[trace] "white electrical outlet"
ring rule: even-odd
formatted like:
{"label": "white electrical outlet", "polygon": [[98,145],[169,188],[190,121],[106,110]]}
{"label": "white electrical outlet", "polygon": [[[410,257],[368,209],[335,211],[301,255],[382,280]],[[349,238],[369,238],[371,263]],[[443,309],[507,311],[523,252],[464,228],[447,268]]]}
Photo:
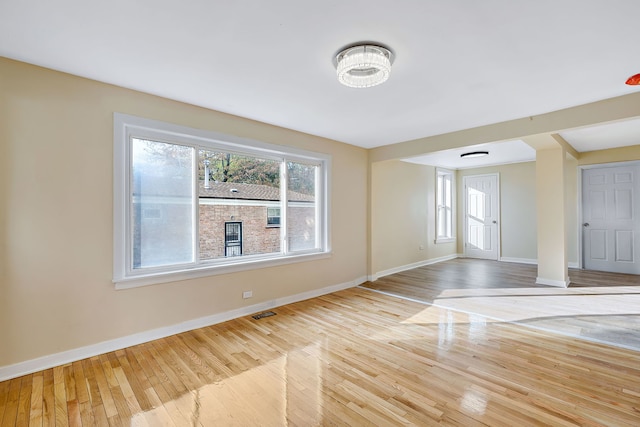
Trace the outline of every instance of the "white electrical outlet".
{"label": "white electrical outlet", "polygon": [[243,291],[243,299],[247,299],[252,297],[253,295],[252,296],[252,291]]}

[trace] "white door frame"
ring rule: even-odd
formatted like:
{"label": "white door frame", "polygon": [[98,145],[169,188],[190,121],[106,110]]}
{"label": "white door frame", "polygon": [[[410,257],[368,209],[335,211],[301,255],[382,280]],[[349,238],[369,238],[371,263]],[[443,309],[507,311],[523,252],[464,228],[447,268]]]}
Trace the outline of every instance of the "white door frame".
{"label": "white door frame", "polygon": [[497,185],[496,186],[496,227],[497,231],[496,244],[497,249],[496,260],[497,261],[501,259],[501,215],[500,217],[501,209],[500,186],[500,174],[496,172],[497,173],[482,174],[463,176],[463,207],[462,211],[463,217],[463,253],[466,258],[467,254],[467,198],[467,180],[472,178],[481,177],[495,176]]}
{"label": "white door frame", "polygon": [[583,177],[583,171],[589,169],[623,166],[635,166],[640,165],[640,160],[634,160],[636,161],[616,162],[578,166],[577,189],[578,192],[577,197],[577,214],[578,212],[577,218],[578,220],[576,225],[577,229],[578,245],[578,269],[584,269],[584,250],[583,209],[582,189]]}

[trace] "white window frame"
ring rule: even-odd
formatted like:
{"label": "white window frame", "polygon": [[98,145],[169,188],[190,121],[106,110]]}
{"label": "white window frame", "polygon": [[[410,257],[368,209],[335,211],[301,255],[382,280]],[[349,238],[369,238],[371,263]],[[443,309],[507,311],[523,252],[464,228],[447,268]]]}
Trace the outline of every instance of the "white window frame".
{"label": "white window frame", "polygon": [[[331,156],[325,154],[248,139],[216,132],[192,128],[114,112],[114,218],[113,281],[117,289],[122,289],[267,267],[331,257],[329,216]],[[146,139],[192,147],[196,149],[217,150],[280,160],[283,165],[288,161],[317,165],[315,202],[316,206],[316,249],[293,252],[288,251],[288,239],[286,227],[281,227],[282,251],[276,254],[256,255],[202,261],[178,266],[165,266],[155,269],[133,270],[132,261],[130,187],[131,180],[132,138]],[[281,224],[286,224],[286,171],[283,171],[282,191]],[[195,251],[199,247],[197,225],[194,231]],[[195,206],[198,198],[195,194]]]}
{"label": "white window frame", "polygon": [[[456,180],[454,171],[442,168],[436,168],[435,175],[435,207],[436,211],[435,220],[435,232],[436,238],[434,242],[437,244],[455,242],[456,240]],[[450,193],[451,206],[443,206],[438,203],[441,193],[445,191],[445,188],[441,186],[440,181],[441,183],[440,176],[450,180]],[[440,235],[440,225],[443,207],[449,217],[448,219],[451,225],[451,235]]]}
{"label": "white window frame", "polygon": [[[277,206],[267,206],[267,220],[266,227],[269,228],[280,228],[281,226],[281,206],[279,205]],[[278,215],[276,216],[274,215],[270,216],[269,214],[269,210],[271,209],[278,209]],[[278,219],[278,223],[276,224],[269,224],[269,218],[275,218],[277,217]]]}

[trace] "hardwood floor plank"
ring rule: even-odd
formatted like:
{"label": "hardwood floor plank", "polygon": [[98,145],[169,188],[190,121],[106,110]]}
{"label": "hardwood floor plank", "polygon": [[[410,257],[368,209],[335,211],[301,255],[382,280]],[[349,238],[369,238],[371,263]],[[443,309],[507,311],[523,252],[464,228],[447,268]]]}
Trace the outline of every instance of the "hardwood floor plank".
{"label": "hardwood floor plank", "polygon": [[53,369],[48,369],[43,372],[43,427],[55,426],[55,393],[54,382]]}
{"label": "hardwood floor plank", "polygon": [[[124,350],[120,350],[116,352],[121,368],[125,375],[130,388],[141,411],[145,411],[151,409],[151,405],[144,391],[148,386],[146,377],[141,369],[139,370],[135,370],[130,363],[130,355],[128,351]],[[139,366],[136,361],[135,366]],[[118,384],[122,384],[120,380]]]}
{"label": "hardwood floor plank", "polygon": [[179,338],[176,336],[169,337],[168,342],[173,353],[180,367],[181,371],[185,373],[189,378],[188,382],[192,385],[187,387],[191,390],[209,382],[215,381],[215,376],[209,366],[193,351],[185,344],[185,338],[191,334],[188,332]]}
{"label": "hardwood floor plank", "polygon": [[69,424],[65,386],[64,379],[64,366],[53,367],[54,391],[55,424],[57,426],[68,426]]}
{"label": "hardwood floor plank", "polygon": [[213,370],[215,372],[223,377],[227,377],[233,375],[233,371],[227,366],[228,362],[224,360],[224,355],[220,352],[216,351],[218,345],[215,339],[212,339],[207,333],[206,335],[207,327],[202,329],[199,329],[193,332],[196,337],[200,339],[200,342],[204,344],[205,349],[204,351],[206,355],[208,364]]}
{"label": "hardwood floor plank", "polygon": [[110,427],[109,421],[102,403],[92,405],[92,410],[94,425],[98,427]]}
{"label": "hardwood floor plank", "polygon": [[83,369],[82,362],[78,361],[72,363],[73,374],[73,378],[75,382],[75,397],[79,403],[89,402],[89,392]]}
{"label": "hardwood floor plank", "polygon": [[82,365],[85,381],[85,387],[87,391],[89,402],[93,406],[102,405],[102,399],[99,390],[98,386],[93,369],[92,364],[90,359],[82,359]]}
{"label": "hardwood floor plank", "polygon": [[73,373],[73,368],[72,364],[63,366],[64,378],[65,391],[66,397],[68,402],[73,401],[77,399],[76,390],[75,377]]}
{"label": "hardwood floor plank", "polygon": [[91,358],[91,363],[94,377],[96,381],[101,398],[102,404],[104,408],[107,418],[115,417],[118,413],[118,412],[110,390],[110,388],[103,370],[103,367],[98,356]]}
{"label": "hardwood floor plank", "polygon": [[5,411],[5,409],[7,405],[7,401],[9,396],[9,389],[10,381],[3,381],[5,382],[0,382],[0,426],[2,423],[3,418]]}
{"label": "hardwood floor plank", "polygon": [[154,372],[162,378],[162,383],[170,397],[174,399],[178,398],[183,394],[187,393],[187,389],[170,367],[159,354],[153,343],[147,343],[146,346],[148,351],[148,355],[146,358],[154,368]]}
{"label": "hardwood floor plank", "polygon": [[101,363],[105,378],[106,378],[107,384],[110,389],[113,389],[114,387],[118,387],[119,384],[113,373],[113,369],[112,366],[111,361],[108,354],[104,354],[99,356],[100,363]]}
{"label": "hardwood floor plank", "polygon": [[30,415],[31,400],[33,381],[33,375],[22,376],[20,395],[19,394],[18,410],[15,425],[21,427],[29,425]]}
{"label": "hardwood floor plank", "polygon": [[[150,399],[153,408],[160,404],[165,404],[179,397],[173,386],[166,377],[157,363],[150,356],[146,349],[141,349],[135,355],[140,365],[149,381],[150,386],[146,391],[147,397],[151,389],[159,401],[158,404]],[[127,383],[127,390],[123,390],[127,401],[135,397]],[[141,411],[139,404],[137,408],[129,405],[131,412],[134,414]],[[124,374],[120,369],[120,375],[124,376]],[[126,375],[122,380],[126,382]]]}
{"label": "hardwood floor plank", "polygon": [[69,426],[81,426],[83,425],[81,417],[79,403],[76,398],[67,402],[68,422]]}
{"label": "hardwood floor plank", "polygon": [[[121,367],[117,366],[113,371],[115,376],[118,381],[119,392],[118,397],[121,396],[128,409],[129,414],[135,414],[142,411],[138,401],[134,392],[129,382],[128,378]],[[122,412],[119,410],[120,414]]]}
{"label": "hardwood floor plank", "polygon": [[[117,411],[117,415],[120,420],[129,420],[133,416],[127,400],[124,395],[122,389],[118,386],[109,388]],[[111,425],[111,418],[110,423]]]}
{"label": "hardwood floor plank", "polygon": [[82,425],[86,427],[93,426],[97,424],[93,412],[92,404],[88,401],[78,402],[79,409]]}
{"label": "hardwood floor plank", "polygon": [[5,387],[6,393],[6,401],[1,427],[10,427],[15,425],[19,406],[19,400],[22,378],[18,377],[9,381],[9,386]]}
{"label": "hardwood floor plank", "polygon": [[43,424],[43,401],[44,379],[44,374],[40,372],[33,375],[32,383],[31,387],[32,387],[29,417],[29,426],[36,426],[41,427]]}

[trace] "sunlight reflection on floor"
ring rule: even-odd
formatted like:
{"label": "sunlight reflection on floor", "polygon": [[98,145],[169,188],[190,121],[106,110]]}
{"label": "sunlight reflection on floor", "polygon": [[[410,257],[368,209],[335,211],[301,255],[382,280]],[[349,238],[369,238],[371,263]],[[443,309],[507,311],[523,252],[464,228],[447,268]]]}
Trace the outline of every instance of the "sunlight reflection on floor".
{"label": "sunlight reflection on floor", "polygon": [[[176,425],[213,426],[280,426],[287,425],[289,420],[295,420],[297,411],[305,414],[305,420],[317,425],[322,420],[320,359],[316,353],[322,349],[322,343],[318,342],[303,349],[299,349],[243,372],[193,390],[172,401],[161,404],[152,410],[135,414],[131,419],[130,426],[172,426]],[[316,413],[316,420],[309,416]]]}
{"label": "sunlight reflection on floor", "polygon": [[611,286],[609,287],[586,287],[566,288],[544,287],[516,288],[509,287],[501,288],[456,289],[449,289],[441,291],[438,296],[442,298],[450,298],[474,296],[515,296],[520,295],[524,296],[563,295],[604,295],[611,294],[640,295],[640,288],[633,286]]}
{"label": "sunlight reflection on floor", "polygon": [[618,294],[614,295],[586,295],[502,296],[455,298],[438,298],[432,303],[437,306],[494,317],[507,321],[517,321],[534,319],[544,317],[588,315],[640,315],[640,294],[633,295]]}
{"label": "sunlight reflection on floor", "polygon": [[[444,291],[430,306],[406,319],[403,323],[430,324],[469,323],[470,327],[479,321],[479,315],[488,322],[513,322],[545,330],[640,351],[640,294],[637,287],[607,287],[605,288],[581,288],[557,289],[553,288],[455,289]],[[455,315],[443,320],[440,308],[455,310]]]}
{"label": "sunlight reflection on floor", "polygon": [[286,363],[286,357],[282,357],[239,374],[192,391],[170,402],[146,412],[136,414],[131,421],[131,425],[147,425],[151,426],[174,425],[172,421],[178,419],[191,425],[207,425],[244,426],[251,425],[280,426],[286,424],[286,387],[283,374]]}

